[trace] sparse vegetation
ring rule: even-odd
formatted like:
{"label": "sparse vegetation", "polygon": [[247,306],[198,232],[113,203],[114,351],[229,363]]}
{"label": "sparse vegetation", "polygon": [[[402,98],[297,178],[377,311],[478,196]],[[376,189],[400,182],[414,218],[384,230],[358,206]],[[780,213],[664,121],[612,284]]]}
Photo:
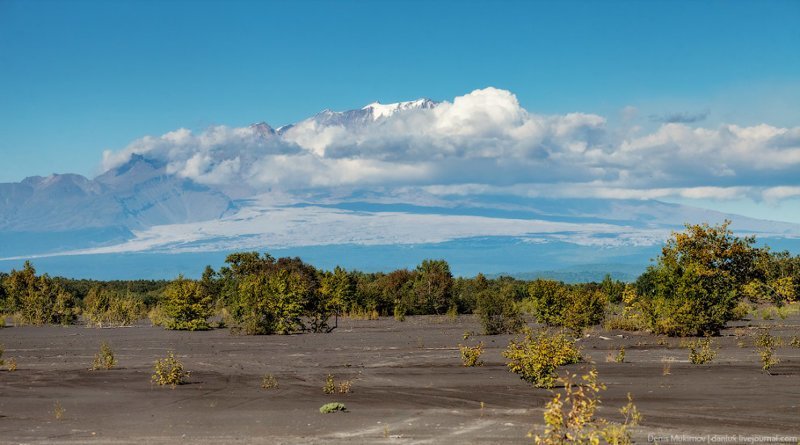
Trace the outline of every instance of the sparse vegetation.
{"label": "sparse vegetation", "polygon": [[184,384],[190,372],[185,371],[182,363],[175,357],[174,352],[170,351],[165,358],[157,360],[154,364],[154,372],[151,378],[151,381],[156,384],[162,386],[169,385],[174,388],[175,386]]}
{"label": "sparse vegetation", "polygon": [[339,382],[337,386],[337,392],[340,394],[348,394],[351,392],[352,388],[352,380],[344,380],[340,382]]}
{"label": "sparse vegetation", "polygon": [[349,394],[352,390],[352,380],[344,380],[337,383],[333,375],[328,373],[325,383],[323,387],[323,392],[326,394],[333,394],[337,393],[342,394]]}
{"label": "sparse vegetation", "polygon": [[279,387],[278,382],[275,376],[271,374],[265,374],[262,379],[261,388],[267,390],[276,389]]}
{"label": "sparse vegetation", "polygon": [[662,360],[663,366],[662,371],[662,375],[664,376],[671,375],[671,366],[675,359],[674,357],[664,357]]}
{"label": "sparse vegetation", "polygon": [[624,346],[620,348],[620,349],[615,357],[615,362],[618,363],[623,363],[625,360],[625,350]]}
{"label": "sparse vegetation", "polygon": [[607,388],[597,380],[597,371],[593,369],[581,377],[581,381],[576,383],[577,375],[559,378],[559,382],[564,385],[564,396],[559,392],[546,405],[544,415],[545,428],[541,434],[532,435],[537,445],[597,444],[602,440],[609,444],[620,445],[632,444],[630,429],[641,422],[642,418],[629,393],[627,404],[619,410],[624,419],[622,423],[614,423],[595,415],[601,402],[599,393]]}
{"label": "sparse vegetation", "polygon": [[772,336],[770,332],[767,330],[758,335],[755,342],[762,366],[762,369],[765,373],[770,374],[770,369],[781,361],[779,358],[775,357],[775,349],[778,345],[780,340],[773,336]]}
{"label": "sparse vegetation", "polygon": [[482,366],[483,362],[480,358],[484,350],[484,346],[481,341],[478,345],[471,347],[467,345],[463,345],[459,344],[459,348],[462,362],[465,367],[469,367]]}
{"label": "sparse vegetation", "polygon": [[528,330],[521,339],[511,341],[502,355],[510,360],[507,364],[510,371],[518,375],[523,380],[537,387],[550,388],[555,384],[557,377],[555,373],[559,366],[577,363],[581,360],[581,356],[573,341],[563,333],[550,333],[546,330],[533,331]]}
{"label": "sparse vegetation", "polygon": [[14,357],[10,357],[7,364],[7,368],[9,372],[13,372],[17,370],[17,362],[15,358]]}
{"label": "sparse vegetation", "polygon": [[334,394],[336,391],[336,385],[334,380],[334,376],[328,373],[325,383],[323,387],[323,392],[326,394]]}
{"label": "sparse vegetation", "polygon": [[115,356],[111,347],[107,342],[103,342],[100,347],[100,351],[95,355],[91,370],[109,370],[116,366],[117,362]]}
{"label": "sparse vegetation", "polygon": [[793,336],[789,344],[790,344],[791,347],[796,348],[800,348],[800,337],[796,336]]}
{"label": "sparse vegetation", "polygon": [[716,355],[716,351],[713,347],[713,340],[709,337],[705,337],[707,338],[688,341],[685,346],[689,349],[689,361],[693,364],[706,364],[712,361]]}
{"label": "sparse vegetation", "polygon": [[53,408],[53,412],[55,419],[60,421],[64,418],[66,411],[66,410],[60,402],[61,401],[56,401],[54,404]]}
{"label": "sparse vegetation", "polygon": [[319,411],[324,414],[337,412],[341,411],[342,412],[346,411],[346,406],[339,402],[332,402],[324,405],[320,407]]}

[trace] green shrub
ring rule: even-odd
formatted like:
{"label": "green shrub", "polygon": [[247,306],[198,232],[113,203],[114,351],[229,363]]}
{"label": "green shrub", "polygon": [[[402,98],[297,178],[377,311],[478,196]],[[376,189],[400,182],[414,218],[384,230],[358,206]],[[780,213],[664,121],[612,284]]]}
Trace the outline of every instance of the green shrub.
{"label": "green shrub", "polygon": [[513,296],[514,292],[512,285],[508,285],[498,288],[494,287],[484,290],[478,293],[476,299],[476,311],[479,316],[481,324],[486,335],[494,335],[504,333],[513,333],[518,331],[523,325],[523,320],[518,310]]}
{"label": "green shrub", "polygon": [[334,413],[340,411],[345,412],[347,407],[343,404],[338,402],[331,402],[324,405],[320,407],[319,412],[325,414],[330,413]]}
{"label": "green shrub", "polygon": [[601,323],[605,315],[608,302],[607,297],[601,290],[587,286],[570,286],[556,281],[537,279],[529,284],[528,291],[533,303],[532,307],[533,313],[539,322],[551,326],[565,327],[576,330]]}
{"label": "green shrub", "polygon": [[711,362],[716,355],[716,351],[713,347],[713,343],[711,337],[707,337],[704,339],[693,340],[686,343],[686,346],[689,350],[689,361],[693,364],[705,364]]}
{"label": "green shrub", "polygon": [[325,384],[323,387],[323,392],[326,394],[334,394],[336,391],[336,386],[334,378],[334,376],[330,374],[328,374],[326,378]]}
{"label": "green shrub", "polygon": [[464,366],[469,367],[482,366],[483,362],[480,358],[484,350],[484,346],[482,342],[476,346],[472,347],[465,345],[459,344],[459,348],[461,356],[462,361]]}
{"label": "green shrub", "polygon": [[625,356],[626,352],[624,347],[621,347],[618,353],[615,358],[615,362],[618,363],[623,363],[625,360]]}
{"label": "green shrub", "polygon": [[204,330],[209,329],[208,319],[213,313],[211,296],[206,294],[203,287],[198,282],[186,279],[181,275],[167,286],[164,292],[162,308],[165,321],[164,326],[169,329],[180,330]]}
{"label": "green shrub", "polygon": [[174,352],[170,351],[167,357],[162,359],[157,360],[154,364],[154,373],[151,378],[151,381],[156,384],[161,386],[168,385],[173,386],[184,384],[189,374],[186,370],[185,372],[183,365],[179,360],[175,358]]}
{"label": "green shrub", "polygon": [[141,299],[128,295],[122,295],[115,291],[95,286],[88,293],[83,301],[83,314],[89,324],[93,324],[101,327],[105,325],[110,326],[118,326],[129,325],[143,317],[145,312],[145,305]]}
{"label": "green shrub", "polygon": [[654,333],[678,336],[713,335],[719,333],[726,323],[735,317],[734,311],[740,300],[745,284],[751,281],[757,272],[757,261],[764,252],[752,245],[756,242],[754,237],[741,238],[735,237],[728,227],[731,222],[727,221],[723,224],[711,227],[707,224],[686,226],[686,232],[675,233],[662,249],[662,253],[656,264],[649,267],[637,281],[637,292],[649,324]]}
{"label": "green shrub", "polygon": [[519,375],[521,379],[537,387],[551,388],[556,380],[555,372],[558,367],[569,364],[577,363],[581,360],[581,356],[573,341],[562,333],[549,333],[545,330],[540,330],[535,332],[528,330],[520,340],[512,340],[502,355],[510,360],[507,364],[510,371]]}
{"label": "green shrub", "polygon": [[800,348],[800,337],[796,336],[793,336],[790,342],[790,346],[794,348]]}
{"label": "green shrub", "polygon": [[770,369],[775,365],[781,361],[775,355],[775,348],[779,345],[780,341],[779,339],[771,335],[770,331],[764,331],[758,335],[755,341],[762,365],[762,370],[768,374]]}
{"label": "green shrub", "polygon": [[286,269],[281,269],[267,274],[245,276],[239,285],[239,291],[238,296],[229,309],[232,317],[244,333],[249,335],[270,334],[288,334],[303,328],[302,317],[305,312],[304,308],[315,292],[311,282],[303,273]]}
{"label": "green shrub", "polygon": [[22,324],[40,325],[49,324],[58,324],[65,325],[74,324],[80,312],[77,299],[57,282],[45,274],[37,277],[35,269],[27,260],[22,271],[13,270],[4,280],[2,284],[6,292],[5,311],[14,314],[15,322]]}
{"label": "green shrub", "polygon": [[91,370],[110,370],[118,363],[115,357],[112,349],[107,342],[102,342],[100,347],[100,351],[95,355]]}

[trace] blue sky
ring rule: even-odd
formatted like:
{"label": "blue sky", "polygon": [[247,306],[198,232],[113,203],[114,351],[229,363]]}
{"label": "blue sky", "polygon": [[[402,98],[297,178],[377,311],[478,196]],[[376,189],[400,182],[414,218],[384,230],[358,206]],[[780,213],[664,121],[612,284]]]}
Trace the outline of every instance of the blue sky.
{"label": "blue sky", "polygon": [[[800,1],[755,2],[425,2],[421,1],[263,2],[57,2],[0,0],[0,182],[16,181],[28,176],[70,171],[90,176],[99,172],[102,150],[119,150],[143,135],[159,135],[182,127],[199,130],[218,124],[241,126],[264,120],[275,126],[297,121],[325,108],[349,110],[379,99],[382,103],[426,97],[445,101],[488,85],[513,92],[526,110],[540,114],[593,113],[606,117],[610,123],[621,120],[626,106],[635,108],[643,126],[657,127],[656,118],[673,115],[701,116],[702,126],[713,128],[721,124],[797,127],[800,115]],[[776,218],[800,221],[799,205],[727,201],[724,205],[750,214],[767,212]]]}

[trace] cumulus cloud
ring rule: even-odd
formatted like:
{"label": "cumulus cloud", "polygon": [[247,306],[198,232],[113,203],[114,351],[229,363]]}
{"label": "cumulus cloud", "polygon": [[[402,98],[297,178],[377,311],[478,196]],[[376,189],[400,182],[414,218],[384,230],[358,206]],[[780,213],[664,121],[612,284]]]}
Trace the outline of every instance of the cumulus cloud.
{"label": "cumulus cloud", "polygon": [[797,196],[800,185],[800,127],[784,128],[765,124],[747,127],[726,124],[711,129],[686,125],[703,120],[707,114],[674,113],[659,117],[662,124],[644,135],[633,123],[635,109],[626,110],[625,128],[611,128],[603,116],[578,112],[559,115],[540,115],[525,110],[511,92],[487,87],[432,106],[414,106],[418,101],[400,106],[378,105],[341,113],[326,111],[277,133],[264,124],[238,128],[218,126],[196,133],[183,128],[157,137],[143,137],[118,152],[105,151],[102,164],[106,170],[121,165],[134,153],[163,161],[168,172],[200,183],[223,187],[244,184],[252,190],[303,190],[332,187],[425,186],[433,193],[490,193],[499,191],[534,196],[641,198],[735,199],[743,196],[772,200]]}

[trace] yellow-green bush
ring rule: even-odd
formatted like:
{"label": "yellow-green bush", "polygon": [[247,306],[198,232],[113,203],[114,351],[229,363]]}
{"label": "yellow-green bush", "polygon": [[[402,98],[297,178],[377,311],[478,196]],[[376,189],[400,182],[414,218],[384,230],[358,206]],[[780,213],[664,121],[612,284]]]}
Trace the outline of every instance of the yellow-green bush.
{"label": "yellow-green bush", "polygon": [[91,370],[100,370],[98,369],[108,370],[112,369],[117,363],[115,356],[111,347],[107,342],[103,342],[100,347],[100,351],[95,355]]}
{"label": "yellow-green bush", "polygon": [[477,345],[473,347],[467,345],[463,345],[459,344],[459,348],[463,365],[469,367],[482,366],[483,362],[480,358],[484,350],[484,346],[482,342]]}
{"label": "yellow-green bush", "polygon": [[563,365],[578,363],[581,359],[581,355],[574,342],[563,333],[550,333],[546,330],[533,331],[527,330],[522,339],[512,340],[502,355],[510,360],[507,364],[510,371],[518,375],[523,380],[537,387],[550,388],[556,383],[556,369]]}
{"label": "yellow-green bush", "polygon": [[83,315],[88,323],[99,326],[118,326],[129,325],[136,321],[141,319],[145,314],[145,305],[141,299],[128,295],[123,295],[114,291],[97,287],[93,287],[88,293],[83,301]]}
{"label": "yellow-green bush", "polygon": [[716,355],[716,351],[713,347],[713,343],[711,337],[706,337],[708,338],[689,341],[685,344],[689,351],[689,361],[693,364],[706,364],[713,360]]}
{"label": "yellow-green bush", "polygon": [[205,330],[211,328],[207,320],[213,313],[211,296],[207,294],[198,282],[180,276],[168,285],[164,292],[162,309],[166,320],[164,326],[169,329],[184,330]]}
{"label": "yellow-green bush", "polygon": [[577,375],[571,375],[557,380],[564,385],[564,398],[559,392],[546,405],[544,415],[545,428],[541,434],[532,435],[537,445],[599,444],[601,440],[611,445],[628,445],[632,443],[630,429],[641,423],[642,417],[637,408],[633,403],[631,395],[628,393],[628,403],[619,410],[624,419],[622,423],[611,422],[595,415],[601,402],[599,393],[607,388],[597,380],[597,371],[593,369],[581,377],[581,381],[576,383]]}
{"label": "yellow-green bush", "polygon": [[162,359],[157,360],[154,364],[154,373],[151,378],[151,381],[156,384],[162,386],[167,385],[174,386],[184,384],[189,373],[185,371],[182,363],[175,357],[174,352],[170,351],[167,357]]}
{"label": "yellow-green bush", "polygon": [[768,374],[770,369],[781,361],[775,355],[775,349],[780,343],[780,339],[775,337],[768,331],[764,331],[759,334],[755,341],[762,365],[762,370]]}

